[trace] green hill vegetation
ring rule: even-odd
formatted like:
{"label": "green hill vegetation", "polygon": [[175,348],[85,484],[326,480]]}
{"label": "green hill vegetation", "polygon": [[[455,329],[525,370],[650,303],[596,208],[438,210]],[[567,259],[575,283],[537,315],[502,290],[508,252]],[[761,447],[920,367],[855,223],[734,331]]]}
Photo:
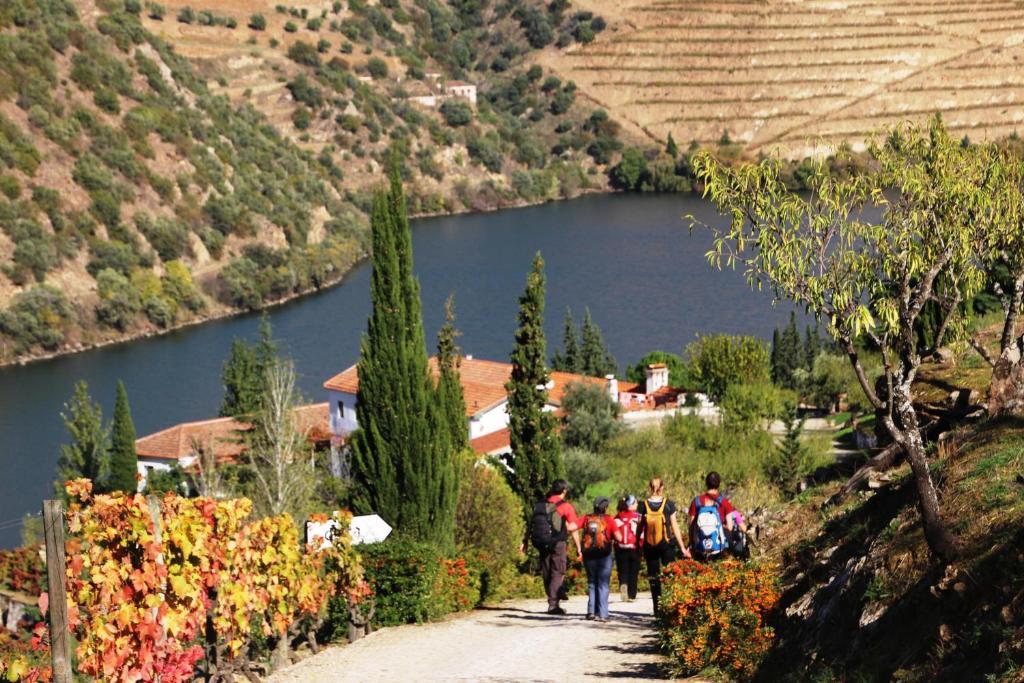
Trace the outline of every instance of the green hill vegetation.
{"label": "green hill vegetation", "polygon": [[[372,189],[387,158],[399,158],[412,213],[478,210],[574,195],[606,184],[605,169],[620,146],[618,124],[577,98],[575,86],[526,63],[528,53],[556,41],[567,45],[595,17],[580,18],[561,5],[400,3],[334,5],[318,14],[279,5],[274,12],[242,16],[233,4],[218,10],[116,0],[103,0],[95,7],[63,0],[15,0],[0,11],[0,362],[72,349],[160,330],[229,312],[256,308],[336,281],[368,248],[366,221]],[[479,84],[478,104],[448,97],[437,109],[412,103],[410,94],[433,91],[457,77]],[[231,66],[239,59],[259,62],[256,87],[231,88]],[[211,46],[228,46],[222,56],[200,54]],[[276,104],[260,99],[261,88],[276,92]]]}

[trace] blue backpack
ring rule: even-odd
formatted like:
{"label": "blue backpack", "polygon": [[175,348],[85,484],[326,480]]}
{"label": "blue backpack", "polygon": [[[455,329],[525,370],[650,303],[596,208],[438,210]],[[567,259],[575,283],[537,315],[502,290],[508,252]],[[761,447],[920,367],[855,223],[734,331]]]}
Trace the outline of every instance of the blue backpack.
{"label": "blue backpack", "polygon": [[694,550],[700,555],[706,557],[718,554],[726,548],[726,538],[720,506],[723,499],[721,495],[710,504],[702,504],[702,496],[696,496],[694,503],[696,514],[693,525]]}

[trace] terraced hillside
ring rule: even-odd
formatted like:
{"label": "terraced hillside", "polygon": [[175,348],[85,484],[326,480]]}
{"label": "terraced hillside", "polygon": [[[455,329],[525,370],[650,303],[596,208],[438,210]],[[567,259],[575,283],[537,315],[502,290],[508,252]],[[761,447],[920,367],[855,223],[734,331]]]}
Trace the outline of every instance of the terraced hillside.
{"label": "terraced hillside", "polygon": [[940,111],[952,131],[977,139],[1005,136],[1016,131],[1024,119],[1020,104],[1024,91],[1024,3],[1013,0],[834,0],[786,1],[583,0],[579,4],[609,18],[609,28],[593,42],[561,52],[546,51],[542,62],[565,75],[622,121],[632,122],[654,139],[663,140],[671,133],[677,141],[717,142],[724,134],[755,152],[778,148],[793,156],[803,156],[825,145],[846,141],[857,144],[882,125],[906,118],[915,119]]}

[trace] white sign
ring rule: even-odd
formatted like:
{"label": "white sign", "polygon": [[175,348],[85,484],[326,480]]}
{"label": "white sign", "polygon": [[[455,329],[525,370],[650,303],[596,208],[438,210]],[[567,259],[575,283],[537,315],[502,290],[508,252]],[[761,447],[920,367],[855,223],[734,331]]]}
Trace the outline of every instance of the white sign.
{"label": "white sign", "polygon": [[354,545],[374,543],[380,542],[386,539],[392,531],[392,527],[377,514],[352,517],[351,530],[352,542]]}
{"label": "white sign", "polygon": [[[353,545],[381,542],[388,537],[393,528],[378,515],[374,514],[353,517],[350,528],[350,532]],[[338,523],[334,518],[322,522],[310,520],[306,522],[306,534],[307,544],[317,538],[323,539],[317,550],[329,547],[338,533]]]}

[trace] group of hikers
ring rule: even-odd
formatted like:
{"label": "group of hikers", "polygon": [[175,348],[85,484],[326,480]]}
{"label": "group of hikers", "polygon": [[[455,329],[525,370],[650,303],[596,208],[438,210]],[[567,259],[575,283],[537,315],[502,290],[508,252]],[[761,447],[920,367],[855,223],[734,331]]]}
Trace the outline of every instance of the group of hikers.
{"label": "group of hikers", "polygon": [[615,517],[608,515],[609,499],[603,496],[596,498],[592,514],[578,516],[568,498],[569,492],[566,480],[555,480],[547,496],[535,505],[530,533],[532,541],[539,552],[548,605],[548,615],[566,615],[559,603],[567,598],[563,581],[568,565],[568,540],[572,539],[585,567],[588,579],[587,619],[607,621],[613,558],[617,568],[622,601],[635,601],[641,557],[646,563],[655,614],[658,614],[662,567],[676,560],[677,548],[684,558],[712,561],[731,555],[745,558],[747,554],[745,522],[742,515],[720,491],[721,475],[711,471],[705,478],[706,489],[692,501],[686,513],[686,528],[689,541],[685,543],[676,503],[664,495],[664,484],[661,478],[650,479],[648,497],[641,501],[631,494],[620,499]]}

